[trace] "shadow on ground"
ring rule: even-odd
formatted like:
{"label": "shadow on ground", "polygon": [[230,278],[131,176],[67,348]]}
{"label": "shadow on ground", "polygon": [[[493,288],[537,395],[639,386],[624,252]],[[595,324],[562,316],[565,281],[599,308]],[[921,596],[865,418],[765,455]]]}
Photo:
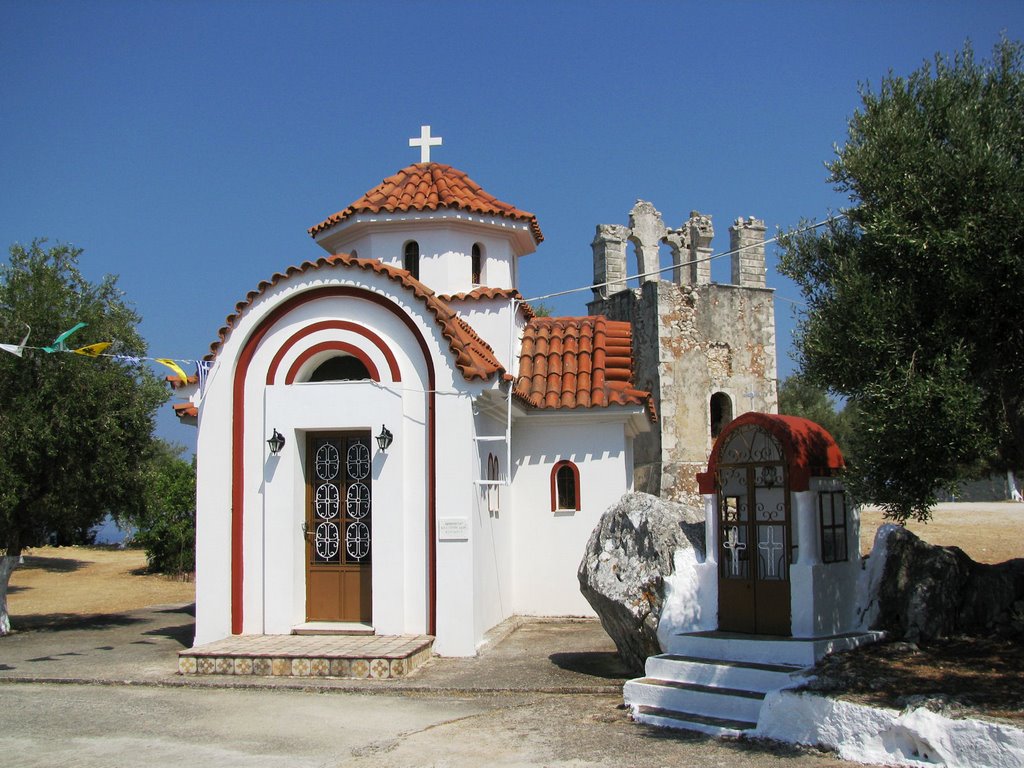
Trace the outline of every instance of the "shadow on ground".
{"label": "shadow on ground", "polygon": [[548,658],[556,666],[564,670],[610,680],[620,680],[632,677],[631,671],[624,663],[616,653],[600,651],[582,651],[580,652],[562,652],[550,654]]}
{"label": "shadow on ground", "polygon": [[67,573],[79,570],[89,564],[88,562],[71,558],[34,556],[25,554],[23,563],[18,566],[18,570],[44,570],[48,572],[59,573]]}
{"label": "shadow on ground", "polygon": [[150,630],[143,633],[144,636],[161,637],[166,638],[175,642],[185,648],[191,647],[195,634],[195,621],[179,625]]}
{"label": "shadow on ground", "polygon": [[94,614],[82,615],[63,613],[51,613],[47,614],[37,614],[15,615],[11,617],[12,628],[16,631],[34,631],[57,632],[75,630],[103,629],[128,626],[145,621],[145,619],[125,613],[109,614]]}

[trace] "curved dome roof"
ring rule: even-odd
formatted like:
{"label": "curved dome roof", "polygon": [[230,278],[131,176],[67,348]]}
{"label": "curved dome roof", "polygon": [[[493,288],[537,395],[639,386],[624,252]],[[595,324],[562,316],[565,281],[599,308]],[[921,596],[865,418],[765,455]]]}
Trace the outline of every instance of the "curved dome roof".
{"label": "curved dome roof", "polygon": [[535,216],[500,200],[486,192],[462,171],[440,163],[417,163],[405,167],[386,179],[348,206],[308,230],[310,236],[315,236],[354,215],[364,213],[427,211],[454,209],[524,221],[528,223],[535,242],[541,242],[543,237]]}

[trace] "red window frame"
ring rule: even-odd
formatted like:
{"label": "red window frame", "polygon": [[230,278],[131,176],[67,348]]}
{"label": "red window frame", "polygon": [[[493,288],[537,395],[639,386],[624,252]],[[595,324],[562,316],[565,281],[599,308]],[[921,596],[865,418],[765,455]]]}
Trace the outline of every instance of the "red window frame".
{"label": "red window frame", "polygon": [[[561,460],[554,465],[551,471],[550,478],[551,506],[551,511],[580,511],[581,507],[581,490],[580,475],[578,467],[571,461],[567,460]],[[563,506],[559,504],[558,482],[557,481],[559,473],[564,468],[570,469],[573,478],[574,486],[574,498],[575,506]]]}

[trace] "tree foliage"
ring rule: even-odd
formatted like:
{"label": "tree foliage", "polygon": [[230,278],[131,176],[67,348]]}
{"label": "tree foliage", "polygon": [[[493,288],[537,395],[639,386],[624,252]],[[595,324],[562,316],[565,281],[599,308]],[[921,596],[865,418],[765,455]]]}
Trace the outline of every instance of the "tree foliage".
{"label": "tree foliage", "polygon": [[811,420],[825,428],[843,451],[844,456],[848,457],[850,432],[848,412],[843,408],[837,408],[836,403],[825,389],[808,380],[806,376],[796,372],[779,383],[779,410],[781,414],[800,416]]}
{"label": "tree foliage", "polygon": [[1024,156],[1024,80],[1021,44],[1005,40],[996,45],[991,62],[976,62],[969,44],[951,59],[940,55],[907,77],[887,75],[877,91],[861,87],[861,106],[850,120],[848,138],[828,167],[832,184],[851,199],[852,207],[822,230],[791,232],[782,238],[781,270],[799,284],[808,307],[798,327],[797,347],[807,379],[845,397],[853,412],[852,453],[857,457],[850,479],[859,498],[882,504],[891,518],[927,518],[938,487],[951,487],[978,458],[992,458],[1001,468],[1024,466]]}
{"label": "tree foliage", "polygon": [[[26,547],[44,544],[52,535],[69,539],[100,521],[107,511],[127,515],[143,506],[155,409],[167,399],[164,385],[143,364],[28,349],[22,358],[0,351],[0,445],[4,445],[0,471],[0,549],[14,557]],[[142,355],[147,348],[136,327],[140,319],[110,275],[94,285],[77,269],[80,250],[66,245],[44,248],[45,241],[34,241],[30,246],[12,245],[8,263],[0,265],[0,337],[6,344],[19,341],[31,326],[30,344],[45,345],[80,321],[89,324],[68,341],[75,345],[112,340],[121,354]]]}
{"label": "tree foliage", "polygon": [[132,541],[145,549],[150,570],[161,573],[186,574],[195,570],[195,538],[196,468],[195,459],[188,461],[182,458],[183,448],[158,440],[151,464],[144,511],[131,517],[128,521],[137,529]]}

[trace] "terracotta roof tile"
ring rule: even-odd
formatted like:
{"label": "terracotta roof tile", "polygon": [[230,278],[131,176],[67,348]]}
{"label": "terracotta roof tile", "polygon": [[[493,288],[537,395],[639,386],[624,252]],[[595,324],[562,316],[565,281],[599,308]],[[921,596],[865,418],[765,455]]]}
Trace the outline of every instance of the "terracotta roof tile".
{"label": "terracotta roof tile", "polygon": [[530,304],[522,300],[520,292],[515,289],[508,289],[492,288],[481,286],[469,292],[442,295],[438,298],[446,302],[488,299],[503,299],[508,300],[514,298],[520,300],[520,304],[527,318],[531,319],[537,315]]}
{"label": "terracotta roof tile", "polygon": [[603,316],[581,317],[534,317],[526,326],[523,337],[519,371],[514,393],[519,400],[539,409],[605,407],[609,405],[644,405],[652,422],[657,419],[653,398],[649,392],[635,389],[632,380],[631,327],[628,322],[611,321]]}
{"label": "terracotta roof tile", "polygon": [[179,419],[190,418],[198,418],[198,408],[191,403],[186,402],[184,403],[176,403],[172,406],[175,414]]}
{"label": "terracotta roof tile", "polygon": [[361,213],[398,212],[449,209],[458,209],[480,214],[500,216],[528,222],[535,241],[539,243],[544,239],[535,216],[503,202],[486,192],[463,172],[447,165],[436,163],[418,163],[406,167],[384,180],[353,203],[308,230],[310,235],[314,236],[353,215]]}
{"label": "terracotta roof tile", "polygon": [[457,316],[448,304],[422,283],[414,278],[405,270],[370,259],[356,258],[346,254],[336,254],[290,267],[282,273],[277,273],[269,280],[260,282],[256,290],[250,291],[244,300],[236,304],[235,312],[228,316],[224,326],[218,331],[218,340],[211,344],[211,351],[205,359],[213,359],[237,322],[240,316],[261,294],[281,281],[311,270],[325,268],[351,268],[372,271],[398,283],[424,303],[440,327],[456,360],[456,365],[467,380],[486,379],[504,369],[495,356],[492,348],[476,334],[469,324]]}
{"label": "terracotta roof tile", "polygon": [[173,389],[179,389],[188,386],[194,385],[198,383],[198,374],[188,375],[187,383],[182,381],[180,377],[176,375],[167,375],[165,378],[165,382]]}

